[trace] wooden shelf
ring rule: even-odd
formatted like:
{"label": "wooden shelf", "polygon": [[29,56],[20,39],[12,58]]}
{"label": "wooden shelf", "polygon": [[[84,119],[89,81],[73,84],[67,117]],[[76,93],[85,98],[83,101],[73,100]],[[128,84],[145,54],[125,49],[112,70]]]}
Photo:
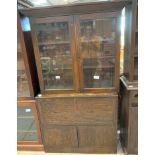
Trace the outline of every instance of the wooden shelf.
{"label": "wooden shelf", "polygon": [[56,42],[51,42],[39,43],[39,46],[46,45],[56,45],[65,44],[69,44],[71,42],[69,41],[60,41]]}
{"label": "wooden shelf", "polygon": [[103,65],[105,66],[96,66],[98,67],[94,66],[83,66],[84,69],[101,69],[110,68],[114,68],[114,66],[107,66]]}

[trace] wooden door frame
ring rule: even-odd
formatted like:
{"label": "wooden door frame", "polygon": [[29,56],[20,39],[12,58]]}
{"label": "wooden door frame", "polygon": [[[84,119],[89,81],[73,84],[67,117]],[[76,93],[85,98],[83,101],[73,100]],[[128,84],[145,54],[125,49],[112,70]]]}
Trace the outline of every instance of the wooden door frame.
{"label": "wooden door frame", "polygon": [[116,22],[116,26],[115,24],[116,30],[116,38],[115,47],[116,45],[115,52],[115,71],[114,76],[115,74],[114,81],[114,87],[102,88],[84,88],[82,82],[83,76],[83,72],[80,72],[80,68],[82,67],[80,61],[78,67],[79,72],[80,88],[80,92],[107,92],[118,91],[119,89],[119,79],[120,73],[119,75],[120,69],[119,71],[120,61],[120,21],[121,11],[117,11],[117,12],[98,13],[87,14],[75,15],[74,17],[75,29],[76,47],[76,52],[77,58],[76,58],[78,61],[78,54],[80,50],[80,21],[81,19],[84,20],[86,19],[87,20],[110,18],[115,18]]}
{"label": "wooden door frame", "polygon": [[[77,91],[76,85],[77,73],[74,69],[75,51],[75,43],[73,38],[72,40],[72,36],[74,36],[73,29],[73,17],[71,16],[57,16],[59,17],[54,17],[36,18],[30,18],[31,27],[32,31],[31,30],[32,36],[32,41],[33,41],[35,57],[37,68],[39,80],[41,91],[42,94],[51,93],[70,93],[75,91],[76,89]],[[72,63],[73,69],[72,67],[73,75],[73,89],[55,89],[48,89],[50,90],[45,89],[44,81],[43,77],[41,64],[40,59],[40,52],[38,44],[36,32],[34,28],[34,24],[45,23],[50,23],[53,22],[68,22],[70,34],[70,39],[71,53]]]}
{"label": "wooden door frame", "polygon": [[21,96],[17,97],[20,99],[21,98],[26,98],[30,99],[34,97],[34,91],[32,83],[32,78],[30,72],[30,66],[26,52],[27,52],[26,49],[25,43],[24,36],[21,25],[20,21],[20,17],[18,11],[17,13],[17,30],[19,34],[19,38],[21,46],[21,51],[23,56],[23,60],[25,68],[25,70],[28,82],[30,96],[26,97],[23,96],[19,97]]}

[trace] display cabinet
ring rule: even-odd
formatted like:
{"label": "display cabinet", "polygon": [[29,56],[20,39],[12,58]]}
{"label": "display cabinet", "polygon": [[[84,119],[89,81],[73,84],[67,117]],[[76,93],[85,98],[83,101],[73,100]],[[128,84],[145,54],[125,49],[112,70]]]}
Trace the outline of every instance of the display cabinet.
{"label": "display cabinet", "polygon": [[36,67],[34,64],[34,57],[30,32],[26,32],[22,31],[21,23],[20,22],[19,16],[18,14],[17,27],[17,149],[20,150],[43,150],[43,148],[40,131],[36,107],[36,103],[34,98],[35,96],[39,91],[39,85],[37,76],[36,71]]}
{"label": "display cabinet", "polygon": [[[21,36],[20,38],[20,32],[18,27],[17,34],[17,93],[18,99],[24,97],[31,98],[29,97],[34,96],[31,83],[29,81],[28,77],[30,77],[30,73],[27,69],[26,71],[25,64],[22,50],[26,50],[24,45],[24,47],[23,48],[21,42],[24,42],[24,40],[20,40]],[[23,39],[23,36],[22,37]],[[26,60],[27,62],[27,59]]]}
{"label": "display cabinet", "polygon": [[46,17],[36,17],[30,18],[35,56],[41,91],[42,94],[50,93],[73,92],[90,92],[95,91],[102,92],[117,91],[119,86],[119,44],[120,40],[119,36],[120,32],[119,25],[120,21],[119,17],[121,12],[116,11],[114,12],[96,13],[75,15],[69,16],[56,16],[50,17],[50,15]]}
{"label": "display cabinet", "polygon": [[131,4],[126,5],[125,10],[125,38],[124,59],[124,74],[121,78],[120,97],[121,98],[120,103],[120,131],[121,142],[126,154],[138,154],[138,4],[137,0],[132,0]]}
{"label": "display cabinet", "polygon": [[22,31],[22,28],[20,20],[18,14],[17,27],[17,96],[18,100],[29,99],[34,99],[34,96],[39,93],[39,85],[38,80],[36,67],[34,59],[34,54],[32,44],[31,36],[30,31]]}
{"label": "display cabinet", "polygon": [[126,4],[130,3],[130,1],[109,1],[105,2],[59,6],[44,8],[20,10],[20,15],[29,17],[31,25],[31,31],[34,50],[35,55],[35,59],[41,92],[36,97],[37,107],[39,114],[39,118],[44,147],[46,152],[64,152],[99,153],[114,153],[117,149],[117,107],[118,101],[119,79],[120,31],[120,21],[121,11]]}
{"label": "display cabinet", "polygon": [[30,100],[26,101],[18,101],[17,104],[17,142],[17,149],[20,150],[29,150],[27,151],[34,150],[43,150],[43,147],[42,142],[40,128],[37,113],[35,102],[35,100]]}
{"label": "display cabinet", "polygon": [[125,35],[124,52],[124,77],[130,82],[134,82],[138,81],[138,4],[137,0],[132,0],[132,4],[128,5],[126,5],[125,10]]}

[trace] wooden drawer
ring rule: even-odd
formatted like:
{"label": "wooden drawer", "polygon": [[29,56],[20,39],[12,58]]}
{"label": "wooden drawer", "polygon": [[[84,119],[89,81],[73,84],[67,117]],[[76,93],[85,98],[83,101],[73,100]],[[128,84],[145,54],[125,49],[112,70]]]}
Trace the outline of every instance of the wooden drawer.
{"label": "wooden drawer", "polygon": [[57,148],[61,149],[66,148],[73,148],[78,146],[77,132],[76,127],[64,126],[56,126],[58,127],[53,127],[46,129],[44,129],[44,133],[43,136],[45,149],[48,153],[48,150],[52,148],[57,149]]}
{"label": "wooden drawer", "polygon": [[79,125],[86,124],[112,124],[115,118],[116,110],[115,106],[116,108],[115,101],[117,99],[109,98],[85,97],[80,98],[76,97],[78,98],[58,98],[40,99],[38,102],[39,111],[41,116],[41,122],[44,126],[57,124],[64,125],[76,125],[81,124]]}
{"label": "wooden drawer", "polygon": [[114,134],[114,128],[111,126],[80,126],[79,128],[78,126],[79,143],[79,147],[94,147],[101,148],[107,146],[105,147],[109,147],[113,148],[115,138],[117,137],[113,135],[117,135],[116,134],[116,133]]}
{"label": "wooden drawer", "polygon": [[45,125],[49,124],[71,124],[75,122],[76,116],[76,108],[74,100],[74,98],[51,98],[47,99],[39,99],[38,102],[39,111],[41,116],[41,123]]}
{"label": "wooden drawer", "polygon": [[103,98],[97,98],[94,97],[90,98],[77,98],[77,106],[78,116],[78,121],[81,123],[91,123],[89,124],[98,123],[103,123],[107,122],[112,121],[114,120],[115,108],[114,100],[113,99]]}

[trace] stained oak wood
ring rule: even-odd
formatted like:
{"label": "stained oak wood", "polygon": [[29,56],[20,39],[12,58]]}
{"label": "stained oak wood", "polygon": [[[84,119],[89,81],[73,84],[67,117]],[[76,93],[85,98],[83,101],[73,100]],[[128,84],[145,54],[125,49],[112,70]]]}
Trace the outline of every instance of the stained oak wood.
{"label": "stained oak wood", "polygon": [[138,151],[138,107],[130,107],[129,112],[130,117],[129,124],[129,135],[128,144],[131,144],[128,146],[128,150],[126,150],[130,153],[137,153]]}
{"label": "stained oak wood", "polygon": [[48,150],[48,148],[60,149],[65,148],[70,148],[74,147],[73,148],[78,146],[77,134],[76,127],[66,127],[62,126],[56,127],[55,126],[47,129],[43,129],[45,130],[44,137],[44,145],[46,146],[45,149]]}
{"label": "stained oak wood", "polygon": [[124,85],[124,82],[121,81],[121,86],[120,90],[121,94],[120,111],[120,131],[121,131],[120,135],[121,143],[123,147],[123,148],[127,154],[137,154],[138,152],[138,90],[135,90],[134,87],[132,91],[132,89],[128,90],[126,86],[128,84]]}
{"label": "stained oak wood", "polygon": [[78,98],[76,103],[77,105],[78,116],[79,122],[88,123],[86,122],[93,123],[103,123],[109,121],[114,121],[113,118],[115,117],[113,117],[115,109],[115,101],[113,99],[109,99],[99,98],[101,99],[95,98]]}
{"label": "stained oak wood", "polygon": [[45,151],[48,153],[53,152],[58,153],[56,152],[63,153],[89,153],[91,154],[96,153],[94,154],[98,153],[103,154],[103,153],[108,154],[106,153],[112,154],[117,152],[115,151],[113,151],[111,147],[107,147],[106,145],[106,147],[102,146],[102,148],[98,147],[87,147],[73,148],[72,147],[68,148],[58,149],[60,148],[53,148],[49,147],[48,150]]}
{"label": "stained oak wood", "polygon": [[139,106],[138,105],[138,91],[136,90],[132,90],[134,91],[130,91],[129,98],[129,100],[130,106],[135,107]]}
{"label": "stained oak wood", "polygon": [[138,80],[138,1],[136,0],[132,0],[132,3],[125,6],[125,34],[124,49],[124,69],[124,75],[129,81],[133,82]]}
{"label": "stained oak wood", "polygon": [[51,98],[47,99],[38,99],[38,104],[39,110],[42,115],[41,119],[43,124],[73,124],[71,125],[80,124],[99,124],[110,123],[112,124],[114,120],[115,103],[115,99],[107,98],[109,99],[99,98],[54,98]]}
{"label": "stained oak wood", "polygon": [[47,124],[55,124],[59,123],[61,124],[74,123],[76,118],[75,111],[75,107],[74,99],[72,98],[60,98],[56,99],[47,99],[39,101],[38,104],[39,110],[41,114],[42,123],[46,125]]}
{"label": "stained oak wood", "polygon": [[113,144],[114,138],[113,133],[114,135],[114,130],[112,126],[80,126],[79,128],[78,126],[79,142],[79,147],[96,147],[101,148],[105,146],[108,146],[113,148]]}
{"label": "stained oak wood", "polygon": [[90,97],[83,94],[83,97],[79,97],[78,95],[64,97],[64,95],[60,96],[60,93],[58,98],[56,95],[39,97],[36,98],[37,102],[37,106],[39,114],[41,129],[43,137],[43,141],[45,148],[45,152],[64,152],[99,153],[112,153],[116,152],[117,144],[116,136],[117,130],[117,95],[109,96],[103,95],[97,98],[96,95]]}

